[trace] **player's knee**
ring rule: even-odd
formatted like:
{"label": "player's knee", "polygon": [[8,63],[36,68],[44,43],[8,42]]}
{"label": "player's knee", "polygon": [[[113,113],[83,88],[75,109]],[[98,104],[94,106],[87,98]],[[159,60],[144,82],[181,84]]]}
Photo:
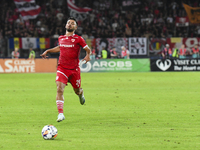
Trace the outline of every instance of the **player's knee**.
{"label": "player's knee", "polygon": [[57,86],[57,93],[61,93],[61,95],[64,91],[64,88],[60,87],[62,86]]}

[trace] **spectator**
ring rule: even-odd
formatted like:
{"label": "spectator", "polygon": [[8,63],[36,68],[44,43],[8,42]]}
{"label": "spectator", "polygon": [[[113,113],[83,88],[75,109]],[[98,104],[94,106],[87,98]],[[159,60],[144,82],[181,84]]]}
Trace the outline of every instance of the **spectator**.
{"label": "spectator", "polygon": [[56,16],[59,21],[63,21],[62,20],[64,16],[63,13],[59,12],[59,14],[58,12]]}
{"label": "spectator", "polygon": [[91,33],[90,33],[88,38],[92,40],[95,38]]}
{"label": "spectator", "polygon": [[170,58],[172,57],[172,51],[170,47],[169,48],[169,44],[166,44],[166,46],[163,50],[161,54],[162,54],[163,59]]}
{"label": "spectator", "polygon": [[121,50],[122,48],[121,57],[125,59],[130,59],[129,54],[129,50],[126,49],[125,46],[123,46],[122,45]]}
{"label": "spectator", "polygon": [[171,24],[173,23],[173,19],[171,15],[171,13],[167,18],[167,22]]}
{"label": "spectator", "polygon": [[11,55],[13,60],[14,59],[18,59],[20,55],[19,51],[18,53],[19,49],[17,48],[16,47],[14,51],[12,51]]}
{"label": "spectator", "polygon": [[116,28],[119,26],[116,18],[114,21],[114,23],[112,23],[112,27],[113,31],[116,31]]}
{"label": "spectator", "polygon": [[132,35],[132,29],[127,25],[129,24],[126,24],[126,28],[125,31],[126,37],[131,37]]}
{"label": "spectator", "polygon": [[118,58],[118,53],[116,52],[116,48],[114,47],[110,50],[110,54],[111,58]]}
{"label": "spectator", "polygon": [[84,34],[83,32],[82,36],[85,41],[88,39],[88,36],[86,32],[84,30]]}
{"label": "spectator", "polygon": [[58,38],[59,36],[57,30],[56,32],[53,36],[53,38]]}
{"label": "spectator", "polygon": [[154,15],[157,16],[158,16],[160,12],[157,7],[156,7],[154,11]]}

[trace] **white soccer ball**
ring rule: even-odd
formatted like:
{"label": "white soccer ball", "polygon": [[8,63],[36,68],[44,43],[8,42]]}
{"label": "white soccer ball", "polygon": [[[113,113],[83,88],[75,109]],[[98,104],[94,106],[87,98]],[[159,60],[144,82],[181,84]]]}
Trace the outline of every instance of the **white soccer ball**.
{"label": "white soccer ball", "polygon": [[52,140],[56,138],[58,134],[56,127],[52,125],[47,125],[43,127],[42,132],[42,137],[46,140]]}

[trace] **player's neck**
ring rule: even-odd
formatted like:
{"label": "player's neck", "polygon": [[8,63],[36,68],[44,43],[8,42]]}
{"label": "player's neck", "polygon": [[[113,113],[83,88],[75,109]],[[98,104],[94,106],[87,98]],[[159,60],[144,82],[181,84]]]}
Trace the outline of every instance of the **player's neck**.
{"label": "player's neck", "polygon": [[73,32],[69,32],[67,30],[65,35],[67,36],[71,36],[75,33]]}

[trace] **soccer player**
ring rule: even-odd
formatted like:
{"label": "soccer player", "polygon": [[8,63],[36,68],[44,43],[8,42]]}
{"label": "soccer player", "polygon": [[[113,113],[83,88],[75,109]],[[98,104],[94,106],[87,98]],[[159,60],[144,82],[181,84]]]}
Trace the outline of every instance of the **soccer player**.
{"label": "soccer player", "polygon": [[83,90],[81,87],[81,79],[80,74],[79,61],[80,47],[83,47],[87,54],[86,55],[82,61],[85,61],[86,64],[90,59],[91,50],[90,49],[82,37],[77,35],[74,33],[77,28],[78,24],[75,18],[71,17],[67,19],[67,22],[65,27],[66,29],[66,34],[64,35],[59,36],[58,40],[59,44],[59,45],[53,48],[46,50],[42,55],[41,53],[42,58],[46,58],[48,53],[53,53],[60,52],[59,60],[58,63],[56,80],[57,90],[56,101],[58,112],[58,117],[57,122],[59,122],[65,119],[63,112],[64,97],[63,95],[64,89],[68,82],[71,83],[75,93],[78,95],[80,102],[82,105],[86,102],[84,97]]}

